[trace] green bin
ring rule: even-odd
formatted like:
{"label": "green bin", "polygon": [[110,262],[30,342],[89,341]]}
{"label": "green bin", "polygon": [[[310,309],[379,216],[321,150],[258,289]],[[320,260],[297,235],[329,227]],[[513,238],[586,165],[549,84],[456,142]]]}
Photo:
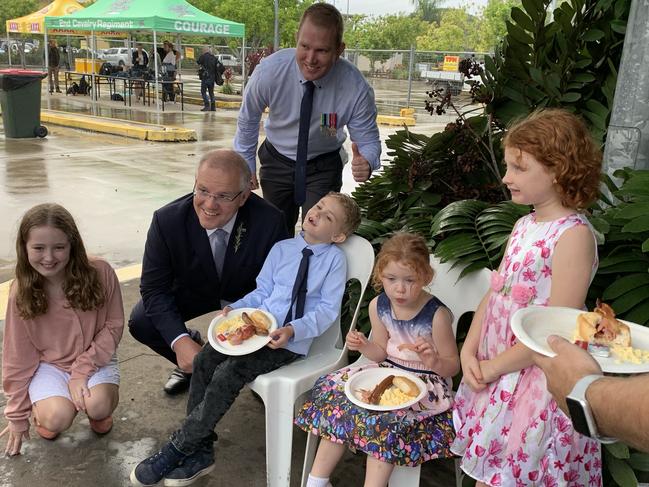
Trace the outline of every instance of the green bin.
{"label": "green bin", "polygon": [[0,70],[0,103],[5,136],[11,138],[45,137],[48,129],[40,124],[41,81],[48,75],[44,72],[12,69]]}

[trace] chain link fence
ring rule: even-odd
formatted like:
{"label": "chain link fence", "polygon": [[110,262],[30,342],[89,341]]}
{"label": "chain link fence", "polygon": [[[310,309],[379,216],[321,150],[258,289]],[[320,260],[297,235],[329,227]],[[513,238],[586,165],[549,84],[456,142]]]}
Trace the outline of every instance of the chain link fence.
{"label": "chain link fence", "polygon": [[[469,102],[468,91],[470,87],[466,84],[463,75],[457,71],[457,64],[463,59],[474,57],[479,62],[484,62],[484,58],[487,53],[430,51],[400,50],[364,50],[347,48],[343,55],[362,72],[373,88],[379,113],[391,115],[398,114],[401,108],[413,108],[417,114],[425,114],[425,102],[428,98],[427,92],[435,88],[449,89],[454,97],[458,97],[460,103]],[[451,72],[445,70],[454,68]],[[447,115],[454,119],[454,115]]]}
{"label": "chain link fence", "polygon": [[[460,105],[470,102],[467,94],[469,87],[457,69],[460,60],[473,57],[481,63],[487,53],[430,51],[400,50],[365,50],[347,48],[343,55],[361,71],[373,88],[379,113],[386,115],[398,115],[401,108],[413,108],[418,115],[426,115],[425,102],[428,98],[427,92],[435,88],[449,89]],[[11,54],[12,65],[24,66],[30,68],[44,68],[43,40],[14,39],[9,43],[0,40],[0,64],[7,65]],[[247,56],[258,49],[248,48],[234,48],[224,45],[210,44],[212,50],[232,72],[231,86],[233,93],[238,94],[242,92],[250,65],[246,65]],[[194,84],[199,85],[196,62],[205,44],[183,43],[177,38],[161,35],[158,39],[158,46],[165,40],[170,40],[181,53],[181,75],[191,92]],[[91,50],[79,45],[88,46],[87,42],[80,44],[80,37],[59,37],[57,41],[62,51],[61,60],[62,68],[74,70],[76,58],[92,58]],[[120,63],[117,59],[122,59],[125,69],[130,65],[131,57],[127,50],[121,49],[121,57],[115,57],[115,48],[127,47],[126,39],[100,39],[95,57],[100,59],[105,58],[107,49],[112,49],[110,63]],[[135,41],[142,44],[149,56],[151,66],[153,46],[151,41]],[[449,113],[444,119],[455,119],[454,115]]]}

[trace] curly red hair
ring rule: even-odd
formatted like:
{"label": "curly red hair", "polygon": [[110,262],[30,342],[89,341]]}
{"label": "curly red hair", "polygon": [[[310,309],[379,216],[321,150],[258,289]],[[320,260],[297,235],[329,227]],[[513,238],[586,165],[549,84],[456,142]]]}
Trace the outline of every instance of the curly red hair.
{"label": "curly red hair", "polygon": [[384,269],[390,261],[399,262],[413,269],[423,286],[430,283],[434,275],[434,271],[430,265],[429,252],[425,239],[418,234],[401,232],[395,234],[384,242],[378,254],[372,277],[372,283],[375,290],[379,292],[382,288],[381,277]]}
{"label": "curly red hair", "polygon": [[554,175],[561,202],[565,207],[584,210],[599,197],[602,157],[601,149],[594,141],[586,125],[581,118],[564,109],[552,108],[538,110],[510,126],[503,140],[503,147],[515,148],[531,155]]}

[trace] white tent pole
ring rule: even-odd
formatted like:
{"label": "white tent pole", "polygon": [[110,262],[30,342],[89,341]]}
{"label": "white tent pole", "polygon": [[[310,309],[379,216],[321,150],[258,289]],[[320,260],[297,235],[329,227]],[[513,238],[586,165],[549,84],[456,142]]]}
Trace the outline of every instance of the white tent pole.
{"label": "white tent pole", "polygon": [[49,85],[50,81],[49,74],[49,47],[47,29],[45,29],[44,36],[44,41],[45,67],[46,71],[48,74],[47,80],[48,84],[48,95],[52,93],[52,89],[55,87]]}
{"label": "white tent pole", "polygon": [[10,38],[9,31],[7,31],[7,49],[9,64],[10,68],[12,66],[11,51]]}
{"label": "white tent pole", "polygon": [[241,93],[243,94],[244,89],[247,82],[247,71],[245,61],[245,36],[243,36],[242,39],[242,54],[241,58],[242,66],[242,84]]}
{"label": "white tent pole", "polygon": [[158,62],[157,56],[158,58],[157,51],[157,35],[156,30],[153,30],[153,55],[155,70],[155,93],[156,109],[159,110],[159,98],[158,91],[159,87],[158,80]]}
{"label": "white tent pole", "polygon": [[178,80],[182,80],[182,76],[181,69],[183,56],[182,53],[181,38],[180,34],[177,34],[176,39],[176,43],[178,47],[178,51],[181,55],[179,60],[178,63],[177,70],[177,74]]}
{"label": "white tent pole", "polygon": [[72,51],[70,43],[70,36],[69,33],[66,37],[66,45],[67,61],[68,69],[69,71],[73,71],[72,64]]}
{"label": "white tent pole", "polygon": [[96,83],[95,74],[95,62],[96,40],[96,35],[94,29],[91,32],[91,68],[90,66],[91,72],[91,99],[93,103],[97,101],[96,96],[96,90],[95,81]]}

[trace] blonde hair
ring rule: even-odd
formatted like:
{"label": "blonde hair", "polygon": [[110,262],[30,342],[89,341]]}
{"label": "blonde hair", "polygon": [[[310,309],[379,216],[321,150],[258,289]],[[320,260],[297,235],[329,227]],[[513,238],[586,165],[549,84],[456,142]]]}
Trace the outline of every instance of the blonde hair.
{"label": "blonde hair", "polygon": [[64,270],[65,276],[63,287],[66,299],[72,308],[87,311],[101,307],[105,301],[105,292],[97,270],[89,262],[82,239],[72,216],[65,208],[57,204],[40,204],[27,211],[21,220],[16,242],[17,261],[15,269],[16,303],[20,316],[24,319],[31,319],[47,312],[48,305],[44,287],[44,279],[29,263],[26,247],[30,232],[34,227],[47,226],[59,229],[67,236],[70,246],[70,254],[69,261]]}
{"label": "blonde hair", "polygon": [[414,270],[418,279],[424,285],[428,284],[434,277],[434,271],[430,264],[429,250],[426,243],[425,239],[420,235],[412,233],[397,233],[384,242],[379,253],[373,270],[372,281],[373,286],[376,291],[380,291],[383,288],[381,278],[385,267],[391,262],[400,262]]}
{"label": "blonde hair", "polygon": [[555,186],[564,207],[584,210],[599,197],[602,157],[601,150],[596,144],[582,119],[564,109],[553,108],[537,110],[523,119],[516,122],[509,128],[503,140],[503,147],[514,148],[531,155],[554,175],[556,181]]}
{"label": "blonde hair", "polygon": [[356,231],[361,221],[361,215],[359,206],[353,198],[345,194],[337,192],[330,192],[325,196],[333,198],[342,206],[344,215],[344,221],[342,224],[341,232],[345,234],[347,238]]}

